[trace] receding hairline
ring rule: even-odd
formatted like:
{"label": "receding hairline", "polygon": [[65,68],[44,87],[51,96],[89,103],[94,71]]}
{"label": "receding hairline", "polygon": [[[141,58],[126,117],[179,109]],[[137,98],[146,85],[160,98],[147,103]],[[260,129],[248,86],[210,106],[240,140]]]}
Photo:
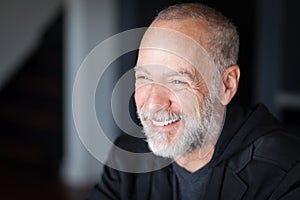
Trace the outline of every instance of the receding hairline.
{"label": "receding hairline", "polygon": [[159,12],[155,19],[153,20],[152,24],[162,21],[171,21],[190,20],[188,19],[206,22],[207,26],[206,30],[208,34],[208,39],[205,43],[209,45],[201,44],[207,47],[206,51],[207,50],[216,64],[221,68],[224,69],[229,66],[237,63],[239,48],[239,39],[237,29],[229,18],[225,17],[222,13],[215,9],[201,3],[184,3],[173,5]]}
{"label": "receding hairline", "polygon": [[153,23],[149,26],[152,27],[169,28],[179,32],[194,40],[199,43],[199,45],[203,46],[204,48],[207,47],[207,42],[209,41],[211,33],[211,30],[206,21],[198,19],[190,18],[184,18],[186,19],[169,20],[165,20],[153,21]]}
{"label": "receding hairline", "polygon": [[181,20],[186,19],[193,19],[206,21],[209,24],[218,24],[218,20],[219,21],[229,22],[228,18],[227,18],[220,12],[206,5],[198,3],[184,3],[182,4],[177,4],[170,6],[167,8],[158,13],[158,14],[153,21],[153,22],[160,21]]}
{"label": "receding hairline", "polygon": [[[182,4],[177,4],[170,6],[163,10],[158,13],[158,14],[152,22],[150,26],[152,26],[158,23],[165,22],[174,22],[179,23],[182,21],[186,21],[197,22],[198,25],[201,26],[200,29],[197,29],[197,24],[195,27],[196,32],[201,33],[206,33],[208,37],[207,38],[195,37],[200,44],[206,47],[210,41],[214,38],[214,31],[218,29],[223,29],[226,25],[226,27],[231,26],[234,28],[230,20],[226,17],[220,12],[213,8],[201,3],[180,3]],[[205,26],[205,30],[201,29]]]}

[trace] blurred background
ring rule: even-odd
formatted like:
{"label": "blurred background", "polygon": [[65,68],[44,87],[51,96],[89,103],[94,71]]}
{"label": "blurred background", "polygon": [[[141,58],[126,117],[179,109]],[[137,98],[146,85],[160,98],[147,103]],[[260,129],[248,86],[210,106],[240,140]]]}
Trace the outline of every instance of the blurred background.
{"label": "blurred background", "polygon": [[[95,46],[112,35],[128,29],[148,26],[158,11],[172,4],[190,1],[162,0],[141,1],[137,0],[0,0],[0,167],[0,200],[29,199],[59,199],[69,200],[84,199],[92,187],[100,178],[102,165],[91,156],[82,145],[76,132],[72,116],[71,99],[73,83],[77,71],[82,61]],[[290,132],[300,135],[300,83],[299,79],[300,69],[299,63],[300,29],[299,23],[300,17],[300,0],[223,0],[203,0],[202,2],[220,10],[225,16],[229,17],[238,28],[241,40],[239,64],[242,71],[241,83],[236,100],[245,105],[253,105],[257,102],[263,102],[283,123]],[[105,76],[100,81],[96,96],[98,118],[105,128],[108,137],[112,140],[118,135],[122,133],[113,120],[110,108],[110,99],[113,87],[119,77],[135,65],[136,51],[123,56],[105,71]],[[134,113],[134,102],[130,101],[129,110]]]}

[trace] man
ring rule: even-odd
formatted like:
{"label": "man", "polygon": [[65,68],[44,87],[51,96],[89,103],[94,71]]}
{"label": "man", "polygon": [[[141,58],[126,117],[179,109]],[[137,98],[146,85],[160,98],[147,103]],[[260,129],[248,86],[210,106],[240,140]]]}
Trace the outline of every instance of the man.
{"label": "man", "polygon": [[[147,31],[142,40],[136,67],[136,83],[135,98],[138,114],[146,136],[147,144],[143,140],[127,136],[122,136],[116,141],[117,145],[129,151],[140,152],[146,152],[148,146],[153,153],[159,157],[172,158],[173,162],[159,169],[143,173],[132,173],[119,171],[105,166],[103,177],[91,194],[90,199],[203,199],[211,200],[216,199],[271,199],[300,199],[300,144],[299,139],[287,134],[278,124],[277,120],[271,115],[263,105],[257,105],[252,111],[247,111],[231,101],[237,91],[240,73],[237,63],[239,40],[236,29],[229,20],[213,9],[198,3],[191,3],[172,6],[160,12]],[[113,159],[126,162],[112,153]]]}

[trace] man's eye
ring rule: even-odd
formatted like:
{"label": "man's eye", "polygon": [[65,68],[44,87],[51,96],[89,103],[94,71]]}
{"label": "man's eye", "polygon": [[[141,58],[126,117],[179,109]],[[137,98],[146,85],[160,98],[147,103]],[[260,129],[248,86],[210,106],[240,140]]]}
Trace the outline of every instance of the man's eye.
{"label": "man's eye", "polygon": [[138,76],[137,79],[148,80],[150,79],[146,76]]}
{"label": "man's eye", "polygon": [[176,84],[186,84],[186,82],[178,80],[174,80],[173,83]]}

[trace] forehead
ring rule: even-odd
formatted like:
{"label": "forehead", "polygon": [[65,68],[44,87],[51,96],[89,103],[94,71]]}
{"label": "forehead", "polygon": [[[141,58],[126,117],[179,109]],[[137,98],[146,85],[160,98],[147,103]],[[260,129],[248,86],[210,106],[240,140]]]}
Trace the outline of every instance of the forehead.
{"label": "forehead", "polygon": [[138,59],[137,62],[137,66],[163,66],[176,71],[187,71],[196,70],[205,78],[205,77],[209,78],[214,70],[214,66],[210,65],[209,56],[205,49],[195,38],[188,34],[189,30],[181,31],[182,27],[177,27],[178,23],[173,26],[173,24],[156,24],[155,22],[155,26],[153,25],[147,30],[143,38],[140,46]]}
{"label": "forehead", "polygon": [[137,64],[137,68],[141,67],[145,69],[152,70],[159,69],[157,70],[170,71],[182,72],[186,71],[190,72],[196,69],[194,65],[183,58],[167,51],[156,49],[143,49],[139,51],[139,55]]}
{"label": "forehead", "polygon": [[192,19],[169,20],[165,20],[157,21],[153,22],[150,27],[155,28],[164,28],[168,29],[173,30],[186,36],[187,37],[191,38],[197,42],[200,45],[205,48],[207,48],[207,44],[210,39],[210,33],[211,31],[207,22],[203,20],[198,19],[194,19],[190,18]]}

